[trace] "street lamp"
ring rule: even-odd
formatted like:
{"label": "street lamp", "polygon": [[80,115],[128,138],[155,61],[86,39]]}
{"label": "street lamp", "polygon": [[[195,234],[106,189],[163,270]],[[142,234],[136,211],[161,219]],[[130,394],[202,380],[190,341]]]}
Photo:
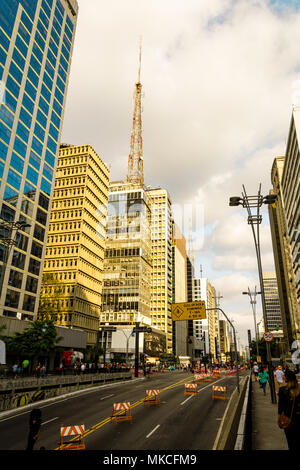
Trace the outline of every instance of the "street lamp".
{"label": "street lamp", "polygon": [[236,334],[235,329],[232,323],[234,321],[229,319],[223,310],[219,307],[214,307],[216,308],[207,308],[206,311],[212,310],[216,310],[216,309],[221,311],[231,326],[233,331],[234,339],[235,351],[236,365],[237,375],[236,373],[237,381],[237,389],[239,394],[240,392],[239,377],[238,356],[237,349]]}
{"label": "street lamp", "polygon": [[[265,326],[267,325],[266,307],[265,300],[265,294],[263,282],[261,258],[259,226],[262,221],[262,216],[260,213],[260,209],[263,204],[274,204],[277,198],[277,194],[271,194],[266,196],[262,196],[261,191],[261,185],[260,183],[258,194],[254,196],[247,196],[244,184],[243,187],[242,197],[230,197],[229,206],[241,206],[247,209],[248,215],[248,224],[251,225],[255,246],[260,284],[263,315]],[[266,344],[268,366],[270,374],[270,386],[272,403],[276,403],[276,398],[274,382],[274,378],[272,370],[272,364],[270,344],[268,341]],[[256,208],[256,214],[252,214],[251,208]],[[254,226],[257,226],[256,232]]]}
{"label": "street lamp", "polygon": [[[250,297],[250,305],[251,303],[254,319],[254,323],[256,342],[256,346],[257,356],[259,356],[258,341],[257,325],[256,320],[256,296],[262,292],[256,292],[256,285],[255,288],[254,292],[250,292],[249,286],[248,288],[248,292],[243,292],[242,294],[251,296]],[[252,297],[253,294],[253,299]]]}

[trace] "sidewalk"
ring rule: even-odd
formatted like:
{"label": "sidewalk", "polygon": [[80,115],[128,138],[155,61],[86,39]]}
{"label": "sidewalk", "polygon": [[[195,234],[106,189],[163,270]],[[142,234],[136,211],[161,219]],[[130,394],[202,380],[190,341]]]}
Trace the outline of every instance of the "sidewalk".
{"label": "sidewalk", "polygon": [[278,427],[277,422],[278,396],[277,397],[277,404],[272,404],[271,399],[270,389],[267,384],[266,395],[264,395],[263,391],[260,387],[259,383],[254,381],[254,376],[252,376],[252,450],[288,450],[287,442],[285,436],[284,431]]}

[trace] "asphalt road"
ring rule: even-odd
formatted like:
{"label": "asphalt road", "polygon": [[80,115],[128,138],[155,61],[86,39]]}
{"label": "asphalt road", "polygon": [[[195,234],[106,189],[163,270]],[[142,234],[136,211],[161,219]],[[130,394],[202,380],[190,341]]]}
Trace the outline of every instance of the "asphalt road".
{"label": "asphalt road", "polygon": [[[36,451],[42,446],[47,450],[58,449],[61,425],[67,426],[85,423],[85,445],[88,450],[212,450],[230,395],[236,386],[236,376],[225,377],[222,373],[221,378],[198,385],[198,396],[186,396],[184,384],[192,381],[194,375],[180,370],[152,375],[149,379],[140,378],[125,382],[104,385],[96,389],[86,390],[79,395],[57,400],[51,403],[41,402],[37,406],[42,410],[42,425],[39,438],[35,446]],[[14,415],[0,419],[0,450],[25,450],[27,441],[29,409]],[[110,419],[114,402],[124,402],[129,401],[131,405],[132,422],[126,421],[117,423]],[[148,406],[143,401],[147,389],[159,389],[161,404]],[[227,386],[227,400],[212,400],[212,387],[214,383]]]}

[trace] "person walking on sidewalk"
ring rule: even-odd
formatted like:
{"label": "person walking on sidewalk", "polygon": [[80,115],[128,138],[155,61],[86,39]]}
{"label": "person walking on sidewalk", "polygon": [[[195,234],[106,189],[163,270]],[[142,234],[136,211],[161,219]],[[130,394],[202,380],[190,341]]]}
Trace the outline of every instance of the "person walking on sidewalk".
{"label": "person walking on sidewalk", "polygon": [[284,373],[281,366],[279,365],[274,373],[275,379],[275,388],[277,395],[279,392],[279,388],[284,385],[285,385],[284,374]]}
{"label": "person walking on sidewalk", "polygon": [[255,381],[258,381],[258,375],[259,369],[257,363],[255,363],[253,367],[253,372],[255,377]]}
{"label": "person walking on sidewalk", "polygon": [[266,386],[269,376],[268,372],[267,372],[266,368],[261,367],[259,374],[258,372],[259,381],[263,389],[264,395],[266,395]]}
{"label": "person walking on sidewalk", "polygon": [[296,374],[292,371],[286,370],[285,376],[286,384],[285,386],[280,387],[279,391],[278,410],[278,424],[280,428],[284,430],[288,445],[289,450],[298,450],[300,442],[300,391],[297,380]]}

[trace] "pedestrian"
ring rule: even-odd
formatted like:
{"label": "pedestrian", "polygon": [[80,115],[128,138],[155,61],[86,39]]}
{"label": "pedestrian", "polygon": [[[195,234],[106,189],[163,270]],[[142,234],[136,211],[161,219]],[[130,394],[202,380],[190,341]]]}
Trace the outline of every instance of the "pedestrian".
{"label": "pedestrian", "polygon": [[85,363],[82,363],[81,366],[81,373],[84,374],[85,370],[85,366],[86,368]]}
{"label": "pedestrian", "polygon": [[25,359],[24,359],[22,363],[22,372],[24,376],[27,376],[28,375],[29,365],[29,360]]}
{"label": "pedestrian", "polygon": [[44,363],[41,368],[41,377],[44,378],[46,373],[46,367]]}
{"label": "pedestrian", "polygon": [[41,410],[37,408],[31,411],[29,421],[29,430],[27,446],[26,450],[33,450],[33,448],[39,436],[41,425]]}
{"label": "pedestrian", "polygon": [[266,394],[266,385],[268,381],[269,375],[266,369],[266,368],[261,367],[259,374],[258,372],[259,381],[264,393],[265,396]]}
{"label": "pedestrian", "polygon": [[259,369],[257,363],[254,363],[253,369],[254,377],[255,375],[255,380],[258,381],[258,377]]}
{"label": "pedestrian", "polygon": [[36,375],[37,379],[38,378],[40,377],[41,369],[41,365],[39,362],[38,364],[35,371]]}
{"label": "pedestrian", "polygon": [[12,366],[13,376],[14,374],[14,379],[16,379],[18,371],[18,364],[16,363]]}
{"label": "pedestrian", "polygon": [[275,388],[277,395],[279,392],[279,388],[284,385],[285,385],[284,374],[284,373],[281,366],[279,365],[275,371],[274,373],[275,379]]}
{"label": "pedestrian", "polygon": [[287,370],[285,374],[286,385],[279,388],[278,413],[278,424],[280,428],[284,430],[288,445],[289,450],[298,450],[300,442],[300,391],[296,375],[293,371]]}

